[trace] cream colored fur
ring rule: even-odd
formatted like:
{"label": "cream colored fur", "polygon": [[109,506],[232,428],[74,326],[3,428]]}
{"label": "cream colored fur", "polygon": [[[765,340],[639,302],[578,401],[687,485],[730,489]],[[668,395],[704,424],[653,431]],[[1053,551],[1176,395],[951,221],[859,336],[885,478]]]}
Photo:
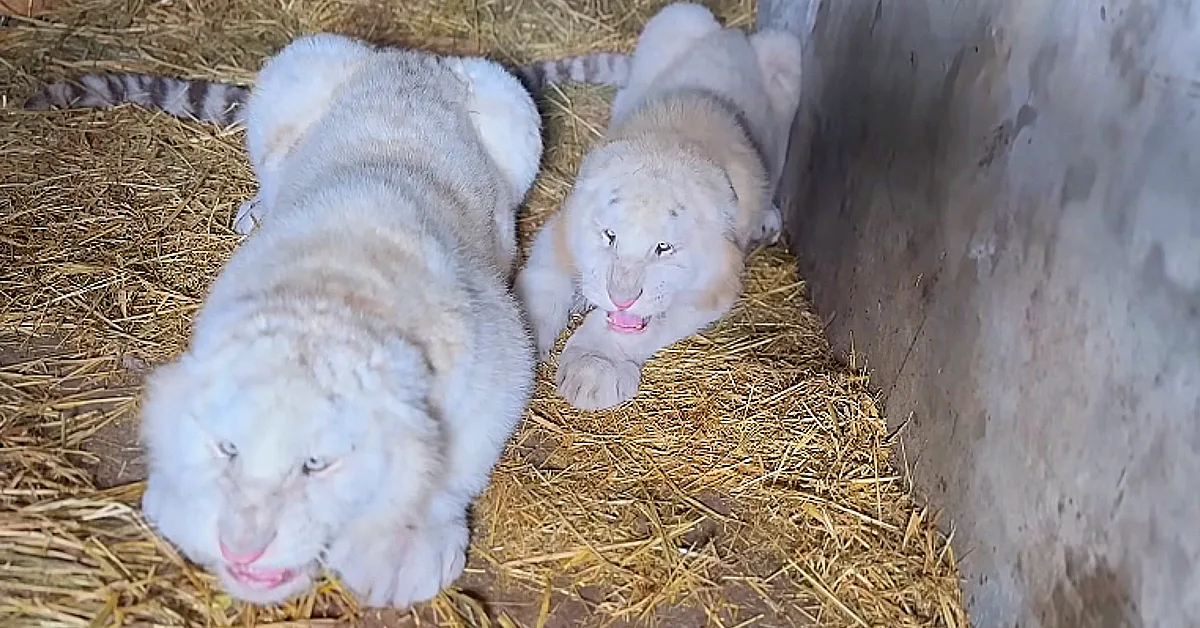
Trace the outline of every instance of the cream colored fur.
{"label": "cream colored fur", "polygon": [[545,358],[567,324],[570,312],[594,307],[558,357],[557,391],[578,409],[602,409],[622,403],[637,394],[642,365],[659,350],[710,325],[730,310],[740,293],[745,254],[757,244],[777,240],[782,220],[771,200],[782,168],[789,129],[799,103],[801,46],[797,38],[783,31],[763,31],[749,36],[737,29],[723,29],[708,10],[696,4],[680,3],[667,6],[646,24],[635,50],[628,85],[615,97],[609,130],[584,159],[575,185],[563,208],[537,234],[528,260],[515,285],[531,321],[540,358]]}
{"label": "cream colored fur", "polygon": [[531,99],[514,78],[492,62],[399,50],[376,52],[341,36],[321,35],[298,39],[268,63],[256,88],[247,132],[255,169],[262,178],[264,222],[237,250],[216,280],[195,322],[191,345],[178,360],[155,371],[146,385],[142,430],[150,465],[143,509],[153,526],[192,560],[212,570],[232,596],[259,603],[276,603],[308,590],[320,565],[327,565],[368,605],[403,607],[431,598],[462,573],[468,541],[467,508],[487,484],[493,465],[525,409],[531,389],[534,348],[508,284],[515,253],[515,214],[541,159],[540,121]]}

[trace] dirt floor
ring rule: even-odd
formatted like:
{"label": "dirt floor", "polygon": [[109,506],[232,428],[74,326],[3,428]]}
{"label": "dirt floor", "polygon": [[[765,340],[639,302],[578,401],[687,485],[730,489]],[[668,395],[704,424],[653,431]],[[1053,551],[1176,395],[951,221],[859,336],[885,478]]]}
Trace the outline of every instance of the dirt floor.
{"label": "dirt floor", "polygon": [[[267,3],[256,0],[88,0],[35,19],[15,17],[0,32],[0,261],[0,563],[0,623],[6,626],[169,625],[276,625],[316,617],[310,624],[565,626],[966,626],[954,557],[929,512],[910,501],[902,472],[891,465],[891,443],[864,372],[831,361],[820,321],[810,310],[792,258],[781,244],[752,256],[744,299],[725,322],[664,352],[648,365],[639,397],[613,412],[572,411],[553,391],[551,365],[541,370],[534,402],[475,512],[469,570],[453,590],[413,613],[363,612],[330,580],[311,596],[282,607],[262,610],[231,602],[151,534],[135,511],[145,471],[137,441],[137,393],[144,373],[181,351],[205,288],[239,240],[228,227],[238,204],[254,192],[239,132],[171,119],[131,107],[105,112],[24,112],[18,107],[39,82],[99,69],[149,72],[248,83],[262,60],[296,34],[323,29],[449,53],[485,53],[512,62],[599,50],[630,51],[641,23],[664,3],[660,0],[555,0],[416,2],[309,0]],[[548,136],[545,166],[520,224],[524,243],[569,190],[581,153],[605,126],[611,89],[570,87],[542,94]],[[708,2],[729,25],[752,27],[754,6],[746,0]]]}

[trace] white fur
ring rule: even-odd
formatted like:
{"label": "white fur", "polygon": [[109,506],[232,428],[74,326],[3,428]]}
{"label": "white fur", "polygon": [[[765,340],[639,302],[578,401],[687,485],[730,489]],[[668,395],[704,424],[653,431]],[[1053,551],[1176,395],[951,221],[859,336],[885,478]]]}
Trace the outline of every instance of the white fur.
{"label": "white fur", "polygon": [[[256,169],[270,181],[269,216],[234,254],[215,282],[198,316],[187,353],[153,373],[146,386],[142,427],[150,468],[143,510],[156,529],[191,559],[215,572],[230,595],[256,603],[276,603],[308,590],[320,565],[327,565],[368,605],[403,607],[431,598],[460,574],[465,563],[467,508],[487,483],[493,466],[526,407],[532,383],[533,347],[506,282],[515,253],[514,216],[541,156],[539,119],[526,92],[512,89],[502,67],[479,60],[460,61],[407,50],[369,51],[350,39],[326,35],[297,40],[266,65],[247,130]],[[222,557],[219,540],[235,554],[263,553],[249,565],[259,576],[288,568],[297,574],[290,582],[268,590],[234,578],[233,562]],[[314,73],[314,58],[330,62]],[[326,90],[331,75],[341,82]]]}
{"label": "white fur", "polygon": [[[737,29],[723,29],[706,7],[678,2],[663,9],[645,25],[635,51],[628,84],[615,98],[609,132],[585,157],[575,186],[560,212],[537,234],[527,263],[517,278],[516,288],[531,320],[540,358],[545,358],[565,327],[571,311],[595,307],[567,343],[558,360],[558,390],[573,406],[598,410],[616,405],[636,395],[642,365],[657,351],[712,324],[730,310],[740,292],[745,253],[759,243],[777,241],[783,223],[772,199],[785,155],[788,132],[799,103],[801,42],[782,31],[765,31],[749,36]],[[616,332],[611,324],[621,316],[617,302],[637,298],[625,313],[645,323],[641,333]],[[671,245],[659,255],[658,244]]]}

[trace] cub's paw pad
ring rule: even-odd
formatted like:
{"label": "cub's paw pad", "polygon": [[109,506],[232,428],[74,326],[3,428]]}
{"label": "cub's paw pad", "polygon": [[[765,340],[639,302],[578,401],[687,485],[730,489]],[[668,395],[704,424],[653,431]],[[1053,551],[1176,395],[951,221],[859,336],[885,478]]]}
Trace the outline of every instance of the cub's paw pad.
{"label": "cub's paw pad", "polygon": [[610,408],[629,400],[636,395],[640,380],[640,368],[635,362],[627,360],[614,360],[597,354],[574,350],[568,347],[560,356],[557,377],[558,392],[574,407],[584,410],[600,410]]}

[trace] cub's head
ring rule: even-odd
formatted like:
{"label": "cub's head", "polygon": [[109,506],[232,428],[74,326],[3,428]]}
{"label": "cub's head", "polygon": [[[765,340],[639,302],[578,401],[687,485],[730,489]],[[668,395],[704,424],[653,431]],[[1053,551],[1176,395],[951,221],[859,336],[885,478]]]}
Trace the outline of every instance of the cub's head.
{"label": "cub's head", "polygon": [[211,570],[233,597],[257,603],[277,603],[307,590],[326,549],[356,518],[375,509],[415,510],[440,462],[437,425],[425,408],[429,374],[422,355],[406,342],[380,346],[355,338],[298,341],[284,331],[233,338],[199,351],[194,348],[176,362],[160,368],[149,379],[144,400],[142,435],[150,464],[143,510],[155,529],[193,561]]}
{"label": "cub's head", "polygon": [[685,150],[640,144],[635,141],[620,141],[607,144],[589,154],[581,166],[580,174],[565,207],[568,243],[585,297],[597,307],[607,311],[609,328],[620,333],[642,333],[654,319],[682,300],[706,309],[737,296],[740,289],[741,252],[736,242],[732,222],[737,210],[737,199],[726,173],[718,166]]}

